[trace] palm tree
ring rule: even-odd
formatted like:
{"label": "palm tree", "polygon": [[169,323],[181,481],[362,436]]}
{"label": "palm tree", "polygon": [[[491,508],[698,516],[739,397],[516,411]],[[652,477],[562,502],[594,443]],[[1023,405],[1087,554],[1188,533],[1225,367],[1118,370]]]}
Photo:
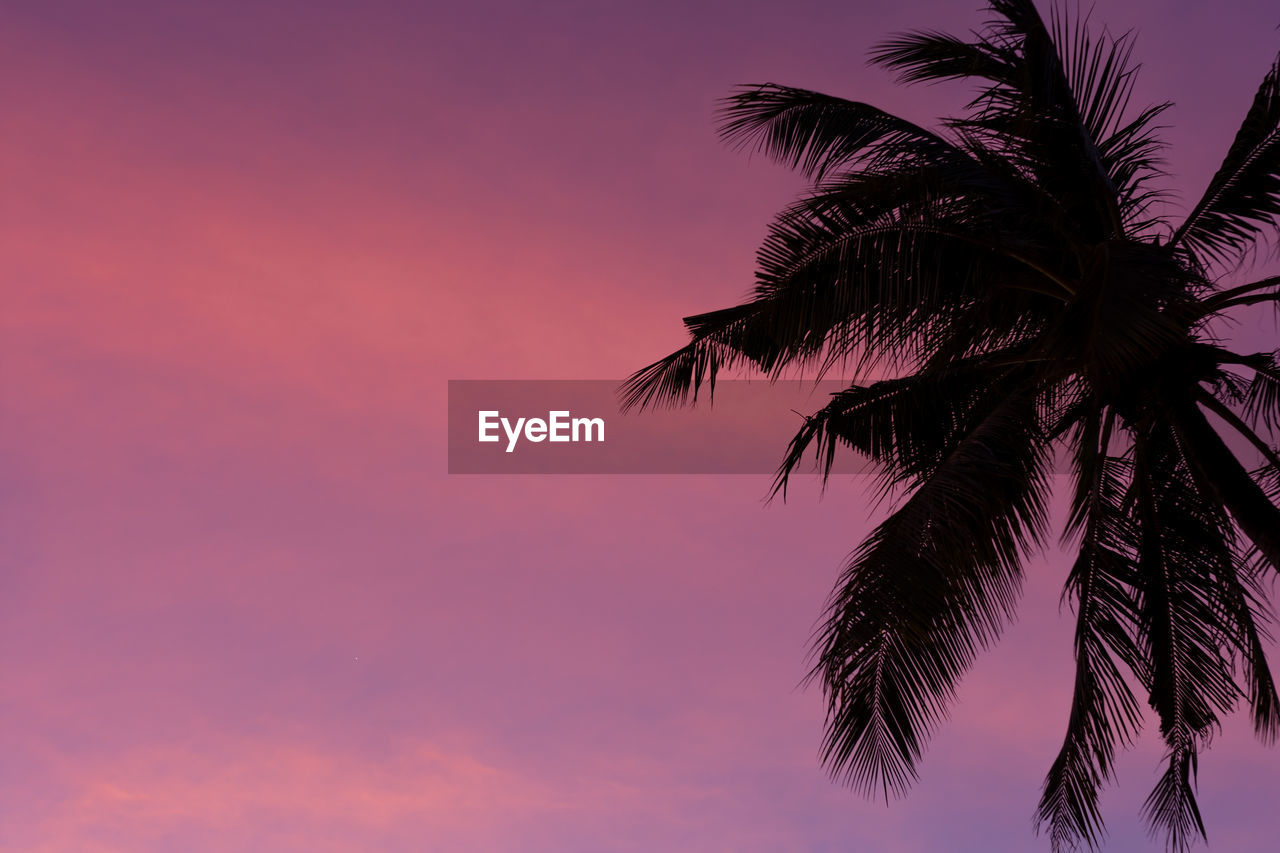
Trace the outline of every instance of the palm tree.
{"label": "palm tree", "polygon": [[[773,84],[743,87],[726,100],[721,133],[801,171],[813,186],[777,217],[760,251],[755,292],[739,306],[687,318],[688,346],[634,374],[622,388],[626,407],[688,403],[723,370],[749,368],[777,379],[786,370],[819,375],[838,364],[888,377],[846,388],[805,421],[781,464],[775,493],[813,450],[828,476],[838,446],[878,462],[885,492],[903,496],[847,562],[815,641],[812,678],[820,682],[829,708],[822,759],[834,776],[865,793],[903,793],[967,666],[995,640],[1015,609],[1026,555],[1044,543],[1054,454],[1070,460],[1070,516],[1062,538],[1079,546],[1064,592],[1076,612],[1074,688],[1064,741],[1044,783],[1036,819],[1056,851],[1102,841],[1098,791],[1112,776],[1116,749],[1131,744],[1143,720],[1138,695],[1146,695],[1167,750],[1167,767],[1145,804],[1145,815],[1176,850],[1205,832],[1195,795],[1196,760],[1224,716],[1245,698],[1259,737],[1271,742],[1280,731],[1280,700],[1265,657],[1268,604],[1262,584],[1280,570],[1280,457],[1271,442],[1280,419],[1280,367],[1276,352],[1238,353],[1214,333],[1223,314],[1241,306],[1280,301],[1280,276],[1230,286],[1280,214],[1280,63],[1268,72],[1222,164],[1189,214],[1177,224],[1161,212],[1159,118],[1167,104],[1129,111],[1134,74],[1130,36],[1091,35],[1086,23],[1055,15],[1047,26],[1030,0],[995,0],[992,20],[969,41],[936,32],[911,32],[880,44],[871,57],[909,83],[965,79],[978,87],[964,114],[929,130],[863,103]],[[1223,439],[1234,434],[1262,464],[1254,468]]]}

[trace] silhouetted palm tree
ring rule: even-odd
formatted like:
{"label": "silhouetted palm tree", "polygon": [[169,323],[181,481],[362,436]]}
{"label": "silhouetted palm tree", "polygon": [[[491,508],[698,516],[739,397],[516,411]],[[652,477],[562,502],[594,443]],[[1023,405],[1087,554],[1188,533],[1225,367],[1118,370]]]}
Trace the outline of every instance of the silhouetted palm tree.
{"label": "silhouetted palm tree", "polygon": [[[931,131],[863,103],[772,84],[743,88],[726,102],[722,133],[804,172],[813,189],[777,217],[759,253],[755,293],[739,306],[687,318],[689,345],[632,376],[623,391],[628,406],[685,402],[723,369],[748,366],[775,377],[788,369],[851,364],[894,377],[850,387],[805,421],[779,472],[779,489],[811,449],[829,470],[838,444],[879,462],[886,485],[907,495],[851,556],[816,640],[814,672],[829,702],[824,760],[834,775],[864,791],[902,792],[912,780],[925,743],[978,650],[992,644],[1017,604],[1024,555],[1044,540],[1052,456],[1063,447],[1072,461],[1073,489],[1067,535],[1080,546],[1066,585],[1076,613],[1074,691],[1064,743],[1045,780],[1037,817],[1056,851],[1102,838],[1097,790],[1112,774],[1116,746],[1129,744],[1142,723],[1135,687],[1147,696],[1167,748],[1168,766],[1146,803],[1145,814],[1179,850],[1204,831],[1194,792],[1197,757],[1224,714],[1246,697],[1257,732],[1266,741],[1280,733],[1280,701],[1263,653],[1268,607],[1260,584],[1280,568],[1280,458],[1267,439],[1280,421],[1280,369],[1275,352],[1237,353],[1212,333],[1214,319],[1237,306],[1280,301],[1280,277],[1224,287],[1280,212],[1280,64],[1268,73],[1222,165],[1188,216],[1176,225],[1159,213],[1157,120],[1167,105],[1128,112],[1133,76],[1129,37],[1091,36],[1084,25],[1057,18],[1047,27],[1030,0],[999,0],[993,20],[971,42],[931,31],[903,35],[879,45],[872,58],[912,82],[965,79],[980,86],[965,114]],[[1223,440],[1230,431],[1264,462],[1251,470]]]}

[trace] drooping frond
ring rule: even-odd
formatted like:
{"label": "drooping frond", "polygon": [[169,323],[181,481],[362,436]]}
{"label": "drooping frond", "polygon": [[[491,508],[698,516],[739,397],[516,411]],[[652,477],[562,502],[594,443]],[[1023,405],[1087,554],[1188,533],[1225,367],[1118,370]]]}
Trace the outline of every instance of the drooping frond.
{"label": "drooping frond", "polygon": [[1075,639],[1076,673],[1066,736],[1061,749],[1046,777],[1037,811],[1038,826],[1046,832],[1055,853],[1074,849],[1080,841],[1096,849],[1103,838],[1103,823],[1098,802],[1100,788],[1112,777],[1116,747],[1129,745],[1141,725],[1138,705],[1120,668],[1122,664],[1137,674],[1145,674],[1145,662],[1135,642],[1138,620],[1135,593],[1138,581],[1134,566],[1136,535],[1124,505],[1131,462],[1107,455],[1114,415],[1104,421],[1095,409],[1078,430],[1074,463],[1076,488],[1072,503],[1072,526],[1081,533],[1079,553],[1068,578],[1067,593],[1074,599],[1077,615]]}
{"label": "drooping frond", "polygon": [[959,441],[931,476],[863,544],[852,557],[829,607],[829,618],[816,643],[818,660],[813,673],[828,696],[830,710],[823,757],[832,774],[859,790],[901,794],[909,784],[927,738],[946,711],[957,682],[978,651],[994,640],[1012,611],[1021,585],[1020,552],[1040,540],[1044,521],[1045,443],[1039,431],[1034,398],[1011,393]]}
{"label": "drooping frond", "polygon": [[1192,472],[1225,506],[1234,521],[1259,551],[1261,560],[1280,572],[1280,508],[1259,483],[1252,472],[1242,463],[1195,405],[1182,404],[1172,409],[1171,420],[1177,431]]}
{"label": "drooping frond", "polygon": [[980,174],[917,170],[901,175],[850,176],[799,202],[778,216],[759,252],[757,284],[753,298],[737,307],[685,319],[692,339],[687,347],[635,374],[622,389],[626,405],[683,402],[719,370],[747,363],[770,375],[787,366],[824,365],[860,355],[863,365],[880,358],[903,363],[923,358],[943,344],[944,318],[963,312],[966,322],[959,327],[971,341],[1005,342],[1033,316],[1046,314],[1033,303],[1062,300],[1063,283],[1048,277],[1038,260],[1039,243],[998,229],[997,205],[982,206],[983,198],[997,198]]}
{"label": "drooping frond", "polygon": [[[1255,733],[1264,744],[1274,744],[1280,735],[1280,698],[1267,656],[1266,647],[1273,639],[1270,628],[1273,616],[1266,602],[1266,594],[1257,570],[1249,561],[1247,553],[1234,548],[1228,563],[1224,558],[1222,580],[1224,604],[1234,631],[1230,639],[1240,659],[1241,676]],[[1218,511],[1217,522],[1229,529],[1225,515]]]}
{"label": "drooping frond", "polygon": [[842,447],[864,456],[879,465],[887,485],[916,484],[938,469],[944,457],[955,449],[960,437],[1001,399],[999,392],[1016,375],[1018,354],[1012,351],[977,357],[903,377],[879,381],[867,386],[856,385],[832,395],[831,401],[808,418],[791,442],[775,481],[774,493],[784,492],[791,476],[800,469],[811,450],[825,480],[830,474],[837,450]]}
{"label": "drooping frond", "polygon": [[[686,347],[636,373],[622,387],[625,408],[685,402],[706,382],[711,385],[719,371],[747,363],[767,373],[784,366],[824,360],[829,341],[845,353],[872,339],[879,350],[899,352],[912,348],[912,332],[930,321],[930,308],[939,315],[965,300],[974,251],[971,246],[918,222],[867,228],[844,237],[832,232],[832,241],[823,246],[823,222],[794,222],[777,232],[763,250],[779,269],[787,262],[784,252],[808,253],[794,261],[792,279],[738,307],[686,318],[692,341]],[[921,258],[955,259],[956,264],[919,263]],[[898,277],[899,271],[910,268],[914,273],[905,284]]]}
{"label": "drooping frond", "polygon": [[[1244,557],[1221,490],[1205,472],[1193,403],[1173,401],[1176,414],[1160,423],[1152,422],[1137,432],[1135,447],[1135,518],[1141,527],[1139,563],[1140,636],[1152,664],[1148,686],[1168,752],[1168,768],[1144,807],[1153,824],[1164,831],[1172,849],[1186,849],[1194,834],[1205,835],[1195,796],[1196,760],[1218,726],[1221,716],[1231,711],[1241,696],[1247,696],[1258,736],[1270,742],[1280,730],[1280,703],[1264,652],[1268,617],[1255,572]],[[1243,678],[1243,689],[1236,679],[1237,670]]]}
{"label": "drooping frond", "polygon": [[668,406],[678,405],[690,400],[696,401],[698,393],[705,382],[713,394],[716,379],[721,369],[744,360],[740,352],[723,342],[733,335],[733,321],[725,320],[715,333],[696,338],[681,349],[639,370],[625,381],[619,390],[620,408],[625,411],[663,405]]}
{"label": "drooping frond", "polygon": [[1195,773],[1199,754],[1220,724],[1220,715],[1230,711],[1239,695],[1221,644],[1229,632],[1215,581],[1222,557],[1230,553],[1221,528],[1208,527],[1203,505],[1177,453],[1175,440],[1159,429],[1137,433],[1135,448],[1136,519],[1139,526],[1138,585],[1139,638],[1150,664],[1148,689],[1167,749],[1167,768],[1143,808],[1154,827],[1163,831],[1171,850],[1187,850],[1195,835],[1206,834],[1196,798]]}

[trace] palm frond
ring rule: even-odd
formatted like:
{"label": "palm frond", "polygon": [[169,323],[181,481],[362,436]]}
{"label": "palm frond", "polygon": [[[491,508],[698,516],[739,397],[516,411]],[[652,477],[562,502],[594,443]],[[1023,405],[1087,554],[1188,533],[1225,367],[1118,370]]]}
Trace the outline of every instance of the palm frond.
{"label": "palm frond", "polygon": [[720,133],[725,140],[737,147],[761,151],[778,162],[801,171],[806,177],[819,181],[832,172],[870,158],[884,162],[905,158],[922,160],[945,159],[956,154],[954,146],[936,134],[873,106],[807,90],[769,83],[743,87],[725,101],[721,113]]}
{"label": "palm frond", "polygon": [[1280,571],[1280,508],[1259,483],[1255,474],[1244,466],[1194,404],[1181,404],[1171,411],[1171,423],[1177,431],[1181,445],[1193,473],[1224,505],[1234,520],[1260,553],[1260,559],[1275,571]]}
{"label": "palm frond", "polygon": [[837,449],[842,446],[879,464],[887,485],[916,485],[933,473],[973,425],[996,405],[1016,370],[1017,352],[1008,351],[971,358],[899,378],[882,380],[866,386],[856,385],[832,395],[831,401],[809,417],[791,441],[775,480],[773,494],[785,493],[791,475],[800,469],[811,449],[825,481],[830,476]]}
{"label": "palm frond", "polygon": [[1076,673],[1067,730],[1061,750],[1047,774],[1037,812],[1037,824],[1047,832],[1054,853],[1074,849],[1081,842],[1096,850],[1103,838],[1103,823],[1098,804],[1099,789],[1112,777],[1116,746],[1128,746],[1142,724],[1138,704],[1119,666],[1122,661],[1133,672],[1145,675],[1145,663],[1135,642],[1138,621],[1135,593],[1138,580],[1134,567],[1134,531],[1123,506],[1130,463],[1107,454],[1114,414],[1104,421],[1096,409],[1079,429],[1075,462],[1076,491],[1073,500],[1072,525],[1082,533],[1079,553],[1068,578],[1067,591],[1074,599],[1077,613],[1075,641]]}
{"label": "palm frond", "polygon": [[830,605],[829,616],[816,645],[818,660],[811,677],[821,681],[831,707],[822,757],[834,776],[864,792],[902,793],[913,778],[922,747],[953,696],[955,685],[978,651],[996,638],[1015,604],[1021,582],[1020,551],[1039,542],[1044,522],[1045,444],[1037,426],[1034,399],[1012,393],[963,438],[933,474],[854,553]]}
{"label": "palm frond", "polygon": [[1010,86],[1016,86],[1018,75],[1018,56],[1008,45],[996,45],[984,38],[968,42],[949,34],[935,31],[914,31],[883,40],[873,48],[870,55],[870,61],[898,72],[898,79],[906,84],[962,79],[979,79]]}
{"label": "palm frond", "polygon": [[1194,844],[1196,837],[1207,840],[1207,833],[1196,797],[1196,788],[1198,764],[1198,749],[1195,745],[1181,745],[1170,750],[1166,756],[1167,768],[1144,803],[1143,811],[1153,826],[1164,830],[1168,848],[1176,853],[1187,850]]}
{"label": "palm frond", "polygon": [[[621,389],[625,407],[678,403],[696,394],[704,381],[712,383],[718,371],[746,364],[771,374],[786,366],[823,365],[862,352],[864,367],[878,359],[905,361],[921,355],[920,346],[940,345],[940,339],[928,330],[944,328],[941,319],[965,308],[970,339],[1004,341],[1027,320],[1030,297],[1060,299],[1061,283],[1046,279],[1029,256],[1036,246],[1020,246],[1015,235],[1000,235],[962,213],[951,215],[927,195],[938,184],[917,173],[923,199],[915,206],[909,199],[888,210],[879,210],[876,194],[885,191],[878,179],[846,183],[801,202],[778,217],[759,252],[755,298],[737,307],[685,319],[692,340],[685,348],[633,375]],[[985,310],[981,317],[972,310],[976,304]]]}
{"label": "palm frond", "polygon": [[1269,354],[1268,364],[1255,367],[1255,374],[1246,393],[1244,403],[1244,412],[1246,417],[1256,424],[1260,423],[1270,431],[1280,430],[1280,363],[1277,359],[1280,350]]}
{"label": "palm frond", "polygon": [[1183,245],[1205,257],[1228,266],[1242,261],[1263,229],[1275,226],[1280,215],[1280,60],[1279,56],[1264,78],[1223,162],[1209,183],[1203,195],[1171,239],[1174,245]]}
{"label": "palm frond", "polygon": [[1215,523],[1212,505],[1202,499],[1172,435],[1155,427],[1137,432],[1135,446],[1136,520],[1140,529],[1138,598],[1139,640],[1150,663],[1149,688],[1152,706],[1160,720],[1160,730],[1167,747],[1167,768],[1143,808],[1154,828],[1164,831],[1170,849],[1187,850],[1195,834],[1206,835],[1195,794],[1195,771],[1199,754],[1220,724],[1221,715],[1231,712],[1240,694],[1222,646],[1235,633],[1222,599],[1222,572],[1232,558],[1225,528]]}

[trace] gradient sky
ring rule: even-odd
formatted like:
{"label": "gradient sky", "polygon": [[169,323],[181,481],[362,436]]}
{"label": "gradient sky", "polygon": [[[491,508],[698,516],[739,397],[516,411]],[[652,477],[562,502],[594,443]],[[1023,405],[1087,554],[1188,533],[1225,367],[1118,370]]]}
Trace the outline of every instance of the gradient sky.
{"label": "gradient sky", "polygon": [[[5,97],[0,116],[0,389],[0,849],[7,851],[882,851],[1040,851],[1030,818],[1067,718],[1071,622],[1057,607],[1065,560],[1057,552],[1032,562],[1021,620],[972,671],[907,800],[868,804],[829,782],[818,764],[821,696],[799,688],[810,631],[844,557],[876,519],[860,483],[842,482],[763,507],[768,477],[447,477],[444,432],[446,379],[619,378],[681,344],[680,316],[729,304],[745,293],[768,217],[801,187],[792,175],[721,146],[712,130],[715,101],[737,83],[779,81],[864,99],[922,121],[958,106],[955,88],[900,89],[862,60],[872,41],[910,26],[968,30],[983,14],[956,3],[258,2],[5,3],[0,39]],[[1280,43],[1275,3],[1105,2],[1093,18],[1140,32],[1141,100],[1173,99],[1168,167],[1184,208],[1210,176]],[[1271,852],[1280,829],[1280,755],[1253,742],[1244,719],[1233,719],[1201,764],[1201,796],[1214,851]],[[1157,776],[1160,746],[1150,737],[1120,762],[1120,784],[1104,796],[1113,850],[1152,850],[1137,810]],[[1273,341],[1271,320],[1241,317],[1240,337]]]}

